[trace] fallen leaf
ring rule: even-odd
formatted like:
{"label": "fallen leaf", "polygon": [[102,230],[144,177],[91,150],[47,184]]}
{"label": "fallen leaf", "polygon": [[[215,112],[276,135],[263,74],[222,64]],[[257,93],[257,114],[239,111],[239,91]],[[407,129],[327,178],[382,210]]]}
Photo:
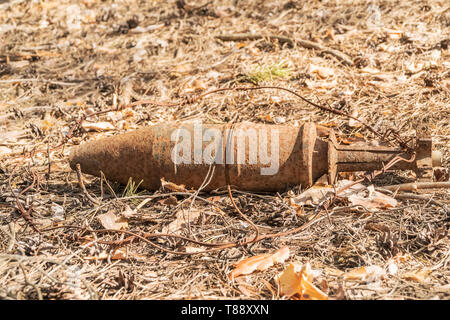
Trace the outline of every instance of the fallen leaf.
{"label": "fallen leaf", "polygon": [[65,211],[63,207],[55,203],[51,203],[51,205],[50,209],[52,213],[53,219],[60,221],[64,221],[65,220],[65,216],[64,215]]}
{"label": "fallen leaf", "polygon": [[183,90],[183,94],[193,93],[196,92],[205,91],[208,87],[204,80],[200,79],[196,79],[187,84],[185,89]]}
{"label": "fallen leaf", "polygon": [[311,64],[309,68],[309,72],[317,74],[319,77],[323,79],[326,78],[333,76],[335,74],[334,69],[317,65]]}
{"label": "fallen leaf", "polygon": [[185,247],[185,252],[188,253],[194,253],[203,251],[204,249],[196,247]]}
{"label": "fallen leaf", "polygon": [[212,197],[208,197],[207,200],[211,202],[219,202],[221,201],[221,197],[219,196],[210,196]]}
{"label": "fallen leaf", "polygon": [[[308,189],[298,196],[293,199],[293,203],[297,205],[313,205],[318,204],[324,200],[330,193],[334,193],[337,189],[341,188],[349,184],[353,184],[353,181],[343,179],[338,182],[335,189],[331,187],[326,186],[322,186],[322,182],[318,181],[314,186]],[[363,185],[358,183],[341,192],[340,195],[341,197],[345,197],[358,192],[365,190],[367,188]]]}
{"label": "fallen leaf", "polygon": [[393,259],[394,262],[399,263],[403,263],[412,260],[412,256],[410,254],[404,253],[405,254],[400,254],[396,255]]}
{"label": "fallen leaf", "polygon": [[241,278],[237,278],[236,281],[238,285],[238,289],[245,295],[243,296],[249,297],[254,296],[254,295],[259,293],[257,289],[254,287],[245,282],[245,280]]}
{"label": "fallen leaf", "polygon": [[397,206],[398,202],[393,198],[377,191],[374,191],[366,197],[362,195],[358,194],[350,195],[348,198],[352,205],[359,205],[363,206],[370,211],[374,212],[380,209],[392,208]]}
{"label": "fallen leaf", "polygon": [[301,205],[299,206],[307,205],[311,205],[318,204],[323,199],[331,193],[333,192],[333,188],[329,187],[323,187],[317,188],[311,187],[298,196],[292,199],[291,204],[292,205]]}
{"label": "fallen leaf", "polygon": [[345,273],[342,271],[334,268],[326,267],[324,269],[324,273],[326,273],[327,275],[336,276],[334,277],[339,277],[343,275]]}
{"label": "fallen leaf", "polygon": [[197,79],[193,81],[191,85],[194,90],[197,91],[203,91],[207,89],[207,85],[204,80],[199,79]]}
{"label": "fallen leaf", "polygon": [[303,216],[304,214],[304,210],[302,205],[299,205],[294,202],[293,198],[289,198],[289,205],[295,210],[297,215],[299,216]]}
{"label": "fallen leaf", "polygon": [[165,181],[164,177],[162,178],[161,179],[161,184],[164,189],[167,189],[174,192],[185,192],[187,191],[184,185],[178,185],[174,183],[166,181]]}
{"label": "fallen leaf", "polygon": [[98,122],[96,123],[83,123],[82,126],[86,131],[95,131],[100,132],[104,131],[115,130],[115,128],[111,123],[107,122]]}
{"label": "fallen leaf", "polygon": [[338,124],[334,121],[331,121],[329,122],[319,124],[326,127],[336,127],[337,125]]}
{"label": "fallen leaf", "polygon": [[125,217],[123,218],[128,219],[134,217],[136,215],[136,211],[132,209],[131,208],[131,207],[127,205],[124,210],[120,213],[122,217]]}
{"label": "fallen leaf", "polygon": [[382,278],[385,274],[385,273],[384,269],[378,266],[373,265],[371,266],[365,266],[353,269],[344,275],[344,279],[350,281],[357,281],[376,282]]}
{"label": "fallen leaf", "polygon": [[277,278],[278,282],[280,286],[280,294],[286,296],[290,297],[294,299],[305,300],[328,300],[328,296],[313,284],[312,285],[312,281],[314,276],[309,263],[302,266],[300,271],[296,273],[296,267],[294,264],[290,264]]}
{"label": "fallen leaf", "polygon": [[325,35],[325,38],[328,38],[334,40],[334,30],[330,28],[328,28]]}
{"label": "fallen leaf", "polygon": [[297,293],[299,290],[301,283],[302,279],[299,275],[299,274],[295,272],[295,266],[291,263],[278,277],[278,281],[280,285],[281,294],[285,296],[291,296]]}
{"label": "fallen leaf", "polygon": [[197,210],[192,209],[191,211],[186,210],[182,210],[178,211],[176,215],[176,219],[173,221],[168,225],[163,227],[162,229],[162,233],[173,233],[183,228],[186,228],[188,222],[192,224],[197,222],[200,216],[201,212]]}
{"label": "fallen leaf", "polygon": [[414,281],[417,282],[421,283],[425,282],[428,276],[431,272],[433,270],[429,269],[422,269],[422,270],[406,272],[407,273],[403,273],[401,277],[406,280]]}
{"label": "fallen leaf", "polygon": [[275,103],[280,103],[282,101],[280,97],[278,96],[270,96],[269,99],[270,103],[277,104]]}
{"label": "fallen leaf", "polygon": [[235,265],[235,269],[229,273],[229,277],[232,281],[236,277],[240,275],[250,274],[257,270],[261,271],[265,270],[271,266],[275,263],[282,263],[288,258],[290,253],[289,249],[286,245],[272,254],[263,254],[255,256],[242,260]]}
{"label": "fallen leaf", "polygon": [[99,215],[97,218],[100,223],[104,228],[108,229],[117,230],[126,229],[128,228],[128,224],[127,220],[123,217],[118,217],[112,212],[114,211],[109,211],[109,212]]}
{"label": "fallen leaf", "polygon": [[184,75],[190,73],[192,70],[192,66],[188,64],[178,64],[174,67],[173,72],[173,73],[180,74],[180,75]]}
{"label": "fallen leaf", "polygon": [[[348,123],[349,126],[352,127],[360,127],[361,125],[361,123],[355,119],[349,118]],[[351,116],[355,118],[357,118],[359,113],[357,109],[353,109],[351,113]]]}
{"label": "fallen leaf", "polygon": [[159,203],[163,205],[176,205],[178,202],[177,198],[171,195],[171,196],[168,197],[164,199],[157,201]]}

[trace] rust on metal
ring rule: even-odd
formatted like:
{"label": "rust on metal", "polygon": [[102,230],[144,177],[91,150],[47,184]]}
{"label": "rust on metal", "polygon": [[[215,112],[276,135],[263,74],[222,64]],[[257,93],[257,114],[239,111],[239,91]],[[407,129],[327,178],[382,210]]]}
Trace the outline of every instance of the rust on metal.
{"label": "rust on metal", "polygon": [[[211,166],[214,166],[213,176],[204,190],[213,190],[225,187],[228,183],[242,190],[253,191],[283,191],[290,187],[298,185],[305,187],[312,185],[314,181],[324,174],[328,174],[330,184],[334,182],[337,172],[348,171],[362,171],[379,169],[403,151],[397,148],[359,144],[345,146],[337,143],[334,132],[330,129],[307,123],[301,126],[254,124],[255,123],[238,123],[230,127],[225,124],[202,124],[200,132],[196,123],[174,123],[154,126],[123,134],[87,143],[73,148],[68,160],[73,169],[80,163],[82,172],[98,176],[103,172],[108,179],[126,184],[130,177],[135,181],[143,181],[141,186],[151,190],[160,189],[162,179],[196,189],[202,185]],[[432,144],[430,137],[417,137],[415,143],[417,160],[411,163],[401,162],[392,168],[396,169],[409,169],[420,172],[431,167]],[[180,153],[177,148],[181,143],[192,146],[192,150],[184,149]],[[174,154],[181,157],[182,161],[174,161]],[[213,153],[213,146],[217,146]]]}

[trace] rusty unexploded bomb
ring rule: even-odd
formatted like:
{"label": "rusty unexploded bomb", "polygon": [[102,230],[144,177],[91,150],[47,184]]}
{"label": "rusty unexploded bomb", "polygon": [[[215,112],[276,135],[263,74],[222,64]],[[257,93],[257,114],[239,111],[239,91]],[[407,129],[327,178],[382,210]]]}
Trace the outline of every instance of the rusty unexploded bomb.
{"label": "rusty unexploded bomb", "polygon": [[[329,182],[333,184],[337,172],[362,171],[380,169],[398,154],[409,160],[412,156],[404,153],[398,148],[378,146],[371,146],[367,144],[339,145],[332,130],[308,122],[301,126],[242,123],[232,124],[173,123],[157,125],[87,143],[73,148],[69,157],[70,166],[73,170],[80,163],[82,172],[97,176],[103,172],[108,179],[126,184],[130,177],[137,182],[142,181],[141,186],[150,190],[155,190],[161,187],[161,178],[176,184],[182,184],[189,188],[198,189],[204,181],[208,171],[212,172],[212,177],[204,190],[214,190],[230,184],[241,190],[254,191],[283,191],[290,187],[298,185],[307,187],[324,174],[328,174]],[[412,169],[420,176],[426,177],[432,168],[432,147],[431,138],[414,138],[416,158],[414,162],[399,162],[391,169]],[[440,162],[438,155],[435,160]]]}

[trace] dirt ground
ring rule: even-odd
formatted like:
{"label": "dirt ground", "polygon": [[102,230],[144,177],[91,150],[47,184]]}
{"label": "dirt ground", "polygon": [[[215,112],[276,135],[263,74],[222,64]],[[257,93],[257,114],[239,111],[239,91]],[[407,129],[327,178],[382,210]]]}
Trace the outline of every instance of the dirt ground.
{"label": "dirt ground", "polygon": [[[87,118],[81,127],[76,126],[80,117],[147,98],[159,102],[176,102],[216,88],[240,86],[274,85],[292,89],[312,101],[353,114],[382,132],[393,127],[403,136],[412,136],[419,124],[430,127],[435,150],[442,151],[444,168],[450,164],[450,8],[447,1],[237,1],[149,1],[127,0],[42,1],[2,0],[0,6],[0,299],[282,299],[275,276],[289,263],[310,264],[316,275],[312,282],[332,299],[450,299],[449,192],[447,188],[416,191],[424,199],[398,199],[398,206],[373,212],[353,210],[343,198],[332,205],[329,217],[296,234],[264,240],[252,245],[203,254],[184,256],[164,252],[150,243],[181,252],[197,250],[198,246],[178,239],[156,238],[119,245],[104,242],[127,238],[126,234],[92,232],[103,228],[97,218],[106,212],[121,216],[129,231],[139,234],[164,231],[182,209],[199,213],[199,219],[177,233],[205,241],[238,241],[252,236],[252,229],[241,220],[226,193],[198,195],[208,202],[160,189],[156,193],[127,187],[87,175],[82,176],[91,201],[79,186],[77,174],[68,167],[67,156],[74,145],[154,124],[199,119],[204,122],[227,123],[238,113],[240,121],[299,125],[311,121],[333,128],[343,141],[375,139],[372,132],[343,118],[317,109],[280,90],[234,91],[211,95],[198,102],[175,106],[142,105]],[[232,190],[240,208],[264,233],[295,229],[313,216],[314,206],[293,209],[290,201],[302,192],[298,187],[279,194],[253,194]],[[236,261],[259,254],[272,252],[285,245],[292,251],[287,262],[230,281],[228,275]],[[415,180],[411,171],[385,173],[373,181],[376,187]],[[309,49],[298,40],[309,40],[348,55],[351,64],[326,50]],[[252,34],[252,38],[230,41],[217,39],[220,35]],[[353,279],[347,273],[360,267],[374,274]],[[34,230],[29,221],[42,231]]]}

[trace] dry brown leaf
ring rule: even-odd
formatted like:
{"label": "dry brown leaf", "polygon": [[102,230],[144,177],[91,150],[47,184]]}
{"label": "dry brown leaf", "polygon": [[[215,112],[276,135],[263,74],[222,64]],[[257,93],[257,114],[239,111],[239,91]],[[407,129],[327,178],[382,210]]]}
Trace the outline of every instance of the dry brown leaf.
{"label": "dry brown leaf", "polygon": [[128,224],[127,220],[123,217],[119,217],[114,214],[113,211],[109,211],[108,213],[102,214],[97,217],[98,220],[103,227],[107,229],[118,230],[126,229],[128,228]]}
{"label": "dry brown leaf", "polygon": [[309,70],[310,73],[314,73],[318,75],[319,77],[323,79],[333,76],[335,75],[334,69],[318,65],[315,65],[311,64]]}
{"label": "dry brown leaf", "polygon": [[304,210],[302,205],[298,205],[298,204],[294,202],[293,198],[289,198],[289,205],[295,210],[297,215],[299,216],[303,216],[304,214]]}
{"label": "dry brown leaf", "polygon": [[178,185],[174,183],[167,181],[166,182],[164,178],[165,177],[161,178],[161,184],[164,189],[167,189],[174,192],[185,192],[187,191],[184,185]]}
{"label": "dry brown leaf", "polygon": [[392,208],[397,206],[398,202],[393,198],[377,191],[373,191],[366,197],[359,194],[350,195],[348,198],[352,205],[359,205],[363,206],[370,211],[374,212],[380,209]]}
{"label": "dry brown leaf", "polygon": [[280,286],[280,293],[285,296],[291,296],[297,293],[299,290],[301,283],[301,277],[295,271],[295,266],[291,263],[278,277],[278,282]]}
{"label": "dry brown leaf", "polygon": [[320,124],[321,126],[330,127],[335,127],[337,126],[337,122],[333,121],[329,121],[331,122],[321,123]]}
{"label": "dry brown leaf", "polygon": [[188,94],[198,92],[205,91],[208,87],[205,81],[201,79],[196,79],[192,81],[191,81],[184,86],[185,87],[183,90],[183,94]]}
{"label": "dry brown leaf", "polygon": [[235,269],[229,273],[229,277],[232,281],[236,277],[240,275],[250,274],[257,270],[261,271],[265,270],[271,266],[275,263],[282,263],[288,258],[290,253],[289,249],[286,245],[272,254],[263,254],[255,256],[242,260],[235,265]]}
{"label": "dry brown leaf", "polygon": [[[317,204],[323,201],[327,197],[329,193],[334,193],[335,189],[331,187],[323,187],[323,181],[319,180],[314,186],[308,189],[298,196],[293,199],[293,203],[297,205],[310,205]],[[343,191],[340,195],[342,197],[348,196],[356,192],[364,191],[366,187],[360,183],[354,185]],[[337,189],[353,183],[352,181],[343,179],[338,182],[336,188]]]}
{"label": "dry brown leaf", "polygon": [[[348,123],[349,127],[360,127],[361,125],[361,123],[355,119],[349,118]],[[351,116],[355,118],[357,118],[359,114],[358,110],[357,109],[353,109],[351,113]]]}
{"label": "dry brown leaf", "polygon": [[247,291],[246,285],[238,285],[238,289],[245,295],[243,296],[250,297],[255,294],[252,294],[248,289]]}
{"label": "dry brown leaf", "polygon": [[406,280],[415,281],[415,282],[424,283],[431,272],[433,270],[429,269],[424,269],[420,270],[407,272],[402,274],[402,278]]}
{"label": "dry brown leaf", "polygon": [[302,266],[300,271],[296,272],[296,268],[294,264],[290,264],[277,278],[278,282],[280,286],[281,295],[290,297],[294,299],[305,300],[328,300],[328,296],[313,284],[312,285],[313,275],[310,264],[306,262],[306,264]]}
{"label": "dry brown leaf", "polygon": [[198,79],[197,79],[192,82],[191,86],[194,90],[195,91],[202,91],[206,90],[208,86],[207,85],[204,80]]}
{"label": "dry brown leaf", "polygon": [[210,196],[212,197],[208,197],[207,200],[211,202],[219,202],[221,201],[221,197],[219,196]]}
{"label": "dry brown leaf", "polygon": [[377,266],[371,265],[373,266],[365,266],[353,269],[344,275],[344,279],[350,281],[358,281],[375,282],[382,278],[385,274],[385,273],[384,269],[378,266]]}
{"label": "dry brown leaf", "polygon": [[243,296],[249,297],[253,296],[259,293],[257,289],[254,287],[248,284],[245,280],[241,278],[237,278],[236,281],[238,285],[238,289],[245,295]]}
{"label": "dry brown leaf", "polygon": [[172,73],[175,74],[181,75],[185,75],[189,73],[193,70],[191,65],[189,64],[177,64],[174,68]]}
{"label": "dry brown leaf", "polygon": [[324,273],[325,273],[332,276],[339,277],[343,275],[344,273],[344,272],[338,269],[333,268],[329,267],[325,267],[324,269]]}
{"label": "dry brown leaf", "polygon": [[183,228],[187,228],[186,227],[189,221],[192,225],[192,223],[196,223],[200,216],[201,212],[197,210],[193,209],[189,211],[184,209],[179,211],[178,211],[176,215],[176,219],[173,221],[168,225],[163,227],[162,229],[162,233],[173,233]]}
{"label": "dry brown leaf", "polygon": [[286,118],[284,117],[276,116],[278,117],[274,117],[274,119],[273,119],[275,124],[281,124],[286,123]]}

